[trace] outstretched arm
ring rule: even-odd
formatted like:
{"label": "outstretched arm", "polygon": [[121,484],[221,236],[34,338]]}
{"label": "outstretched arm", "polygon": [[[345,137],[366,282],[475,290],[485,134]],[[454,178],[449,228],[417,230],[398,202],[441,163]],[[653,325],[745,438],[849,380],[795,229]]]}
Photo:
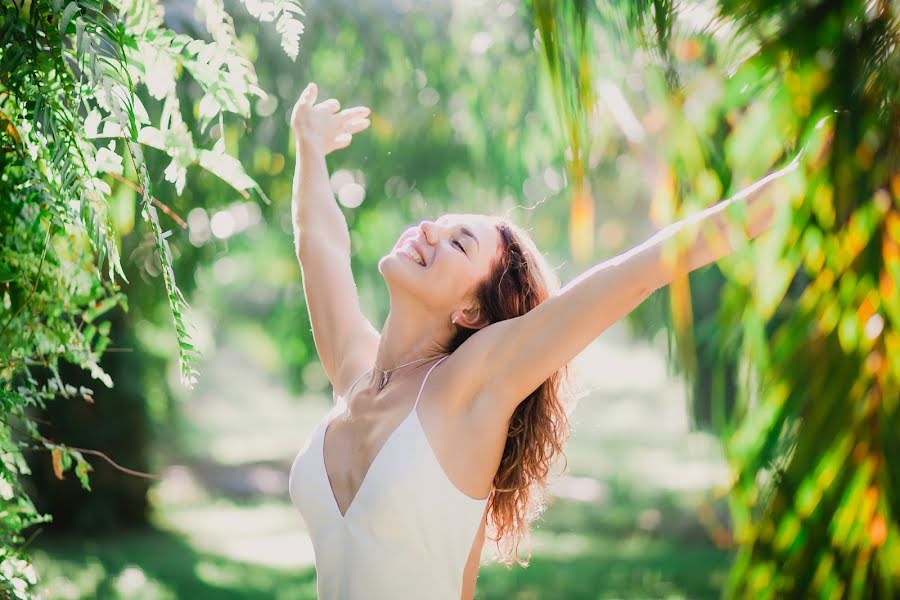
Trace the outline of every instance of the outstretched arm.
{"label": "outstretched arm", "polygon": [[[744,203],[748,217],[743,235],[753,238],[770,227],[777,201],[784,196],[773,183],[797,166],[795,162],[746,188],[733,197],[663,229],[644,242],[621,254],[594,266],[566,285],[562,290],[523,316],[490,325],[474,335],[471,347],[466,349],[472,356],[471,364],[490,365],[490,369],[479,368],[480,381],[475,382],[477,397],[486,397],[488,402],[502,405],[510,416],[519,403],[549,376],[564,366],[607,328],[628,314],[657,289],[670,283],[677,275],[694,270],[721,258],[732,251],[727,233],[733,229],[725,213],[731,204]],[[670,259],[679,248],[681,260]]]}
{"label": "outstretched arm", "polygon": [[350,238],[346,221],[332,194],[325,157],[330,151],[350,145],[351,135],[368,127],[368,107],[356,107],[337,112],[340,106],[337,100],[330,99],[316,105],[317,88],[312,82],[304,91],[294,108],[292,116],[292,127],[295,137],[296,159],[291,208],[296,254],[301,266],[303,284],[314,340],[321,363],[336,393],[343,393],[346,382],[373,363],[380,335],[362,313],[351,267]]}

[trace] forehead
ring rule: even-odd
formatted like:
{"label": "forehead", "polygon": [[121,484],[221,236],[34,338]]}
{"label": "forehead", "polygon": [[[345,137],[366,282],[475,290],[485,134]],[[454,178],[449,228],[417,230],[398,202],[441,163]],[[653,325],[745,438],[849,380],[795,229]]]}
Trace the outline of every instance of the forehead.
{"label": "forehead", "polygon": [[477,239],[479,249],[478,256],[483,257],[485,261],[490,261],[491,257],[496,255],[499,251],[501,239],[500,234],[497,229],[497,219],[486,215],[472,214],[446,214],[435,220],[438,224],[448,227],[465,227],[473,233]]}
{"label": "forehead", "polygon": [[441,225],[451,227],[463,226],[469,229],[481,240],[500,237],[496,230],[495,220],[485,215],[471,214],[460,214],[452,213],[440,216],[435,221]]}

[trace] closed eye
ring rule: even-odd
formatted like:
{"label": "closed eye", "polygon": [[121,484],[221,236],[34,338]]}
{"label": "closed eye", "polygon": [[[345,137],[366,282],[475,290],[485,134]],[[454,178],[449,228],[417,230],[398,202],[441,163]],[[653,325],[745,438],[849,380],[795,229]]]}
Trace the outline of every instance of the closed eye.
{"label": "closed eye", "polygon": [[452,243],[458,247],[464,254],[468,254],[465,251],[464,247],[462,245],[458,240],[454,240]]}

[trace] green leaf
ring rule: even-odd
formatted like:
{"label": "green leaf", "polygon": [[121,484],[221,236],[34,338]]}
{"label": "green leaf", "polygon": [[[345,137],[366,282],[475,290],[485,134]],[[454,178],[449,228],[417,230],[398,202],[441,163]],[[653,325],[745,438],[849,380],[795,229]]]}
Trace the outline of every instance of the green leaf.
{"label": "green leaf", "polygon": [[199,162],[200,166],[218,177],[239,191],[258,188],[257,184],[253,178],[246,174],[240,161],[230,155],[206,150],[199,150]]}
{"label": "green leaf", "polygon": [[76,20],[76,55],[79,65],[82,61],[85,48],[84,45],[84,32],[86,24],[80,16]]}
{"label": "green leaf", "polygon": [[60,18],[59,25],[59,30],[62,35],[65,35],[69,23],[74,14],[80,9],[76,2],[70,2],[64,10]]}
{"label": "green leaf", "polygon": [[93,306],[87,309],[83,313],[83,319],[88,323],[90,323],[98,317],[102,315],[117,305],[124,297],[124,293],[117,293],[101,300]]}
{"label": "green leaf", "polygon": [[15,272],[12,268],[5,264],[0,263],[0,282],[9,282],[18,279],[20,275]]}
{"label": "green leaf", "polygon": [[82,458],[79,458],[76,464],[75,472],[84,490],[91,491],[88,474],[93,468],[89,463]]}

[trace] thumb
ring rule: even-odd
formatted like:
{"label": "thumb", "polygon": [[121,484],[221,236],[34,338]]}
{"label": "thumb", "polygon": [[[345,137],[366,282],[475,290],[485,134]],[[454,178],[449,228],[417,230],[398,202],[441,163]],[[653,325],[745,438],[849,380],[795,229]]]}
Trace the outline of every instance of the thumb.
{"label": "thumb", "polygon": [[314,104],[317,98],[317,94],[318,90],[315,82],[310,82],[303,91],[301,95],[300,100],[306,104],[310,105]]}

